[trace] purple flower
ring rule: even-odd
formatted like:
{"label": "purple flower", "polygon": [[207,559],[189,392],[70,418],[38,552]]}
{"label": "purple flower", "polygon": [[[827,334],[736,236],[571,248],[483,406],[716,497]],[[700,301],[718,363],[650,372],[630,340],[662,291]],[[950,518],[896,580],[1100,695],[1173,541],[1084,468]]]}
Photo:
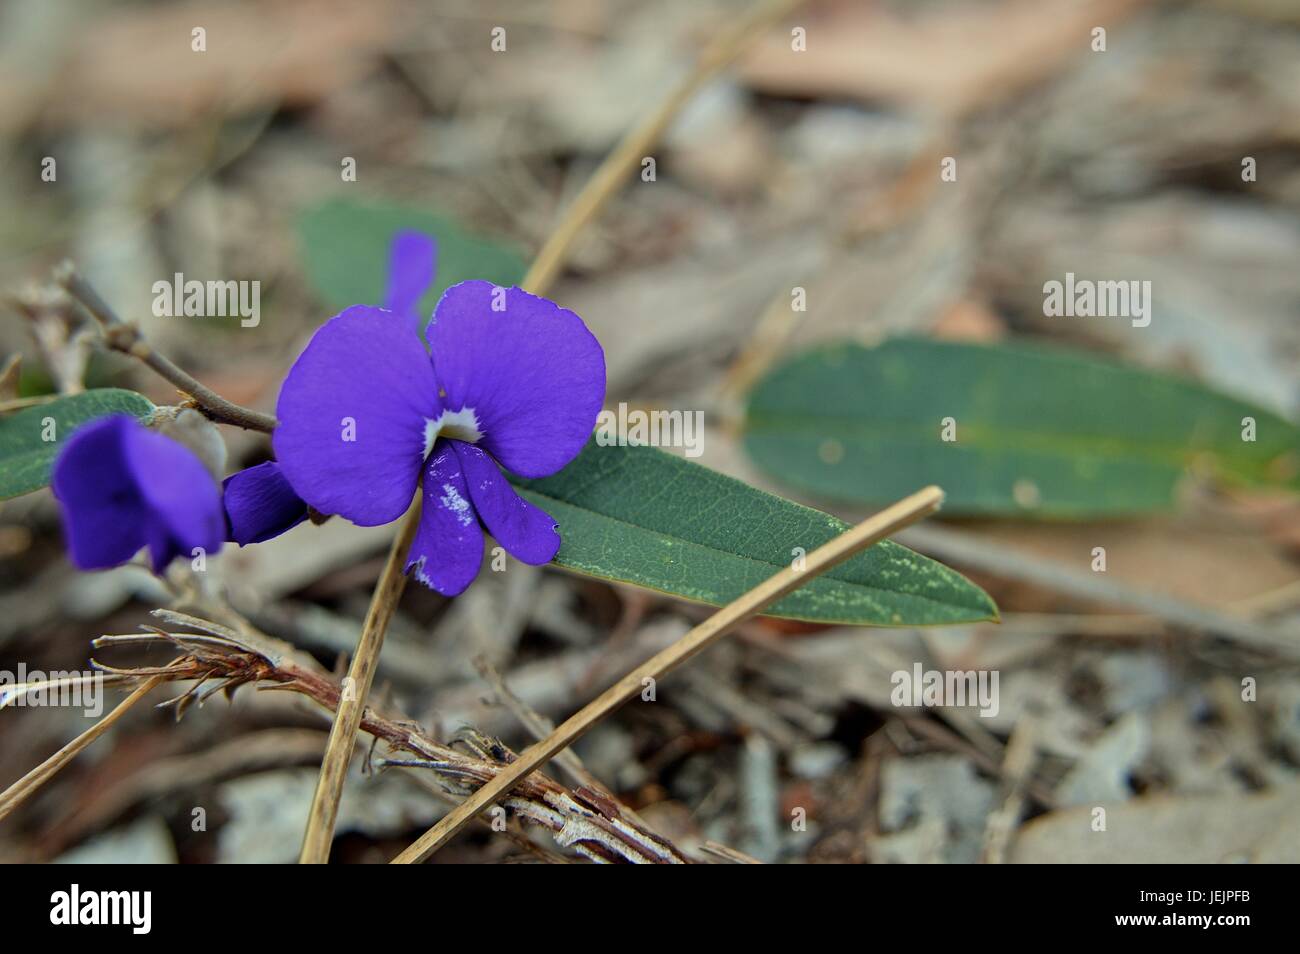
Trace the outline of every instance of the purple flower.
{"label": "purple flower", "polygon": [[[307,517],[307,505],[293,490],[276,462],[267,462],[229,476],[223,483],[227,541],[243,545],[263,542],[291,529]],[[417,231],[402,231],[395,235],[391,244],[384,306],[390,311],[405,318],[417,332],[422,323],[417,308],[421,297],[433,281],[436,269],[437,246],[433,238]]]}
{"label": "purple flower", "polygon": [[289,530],[307,518],[307,505],[293,490],[278,464],[271,462],[265,462],[227,477],[223,483],[223,502],[225,510],[226,539],[242,546],[265,541]]}
{"label": "purple flower", "polygon": [[280,425],[271,437],[280,465],[293,490],[317,511],[341,515],[363,526],[392,522],[407,509],[422,479],[423,509],[407,568],[423,583],[449,596],[462,592],[476,576],[482,559],[484,527],[507,551],[528,564],[548,563],[561,544],[553,518],[517,495],[497,465],[528,478],[544,477],[563,468],[587,442],[604,399],[605,371],[601,346],[576,314],[522,290],[472,280],[447,289],[427,330],[429,352],[411,323],[395,322],[389,310],[354,305],[324,324],[295,363],[282,388],[277,408]]}
{"label": "purple flower", "polygon": [[113,415],[86,424],[76,430],[63,447],[53,467],[52,489],[61,506],[72,562],[82,570],[104,569],[124,563],[143,547],[148,546],[154,573],[161,573],[175,556],[190,555],[195,547],[215,554],[223,541],[223,522],[220,498],[214,480],[200,459],[189,448],[146,428],[128,415]]}

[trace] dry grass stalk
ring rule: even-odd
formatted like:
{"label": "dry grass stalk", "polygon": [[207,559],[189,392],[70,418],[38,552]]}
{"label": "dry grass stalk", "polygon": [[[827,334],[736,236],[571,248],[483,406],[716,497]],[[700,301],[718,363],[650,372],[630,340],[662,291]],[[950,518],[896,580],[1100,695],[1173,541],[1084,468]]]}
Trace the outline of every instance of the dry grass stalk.
{"label": "dry grass stalk", "polygon": [[110,713],[16,782],[0,794],[0,819],[5,818],[24,802],[72,760],[78,754],[101,736],[164,678],[159,670],[148,677]]}
{"label": "dry grass stalk", "polygon": [[300,858],[301,863],[327,863],[342,789],[356,734],[362,723],[363,712],[378,663],[384,636],[404,589],[407,577],[403,571],[408,552],[418,526],[421,508],[418,496],[407,513],[391,546],[387,562],[372,597],[358,644],[350,665],[346,684],[350,689],[338,702],[307,822]]}

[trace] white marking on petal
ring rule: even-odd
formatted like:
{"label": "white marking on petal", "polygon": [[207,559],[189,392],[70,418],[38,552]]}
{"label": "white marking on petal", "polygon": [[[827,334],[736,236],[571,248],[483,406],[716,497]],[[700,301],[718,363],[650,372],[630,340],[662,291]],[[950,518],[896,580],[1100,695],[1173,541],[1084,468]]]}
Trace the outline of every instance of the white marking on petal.
{"label": "white marking on petal", "polygon": [[469,502],[460,495],[454,485],[445,482],[442,487],[445,495],[439,498],[443,506],[464,526],[468,527],[474,519],[474,513]]}
{"label": "white marking on petal", "polygon": [[438,419],[426,419],[424,457],[428,456],[439,436],[474,443],[483,438],[474,409],[466,407],[456,411],[444,410]]}
{"label": "white marking on petal", "polygon": [[410,568],[418,581],[432,588],[433,584],[429,577],[424,571],[427,557],[422,556],[414,562]]}

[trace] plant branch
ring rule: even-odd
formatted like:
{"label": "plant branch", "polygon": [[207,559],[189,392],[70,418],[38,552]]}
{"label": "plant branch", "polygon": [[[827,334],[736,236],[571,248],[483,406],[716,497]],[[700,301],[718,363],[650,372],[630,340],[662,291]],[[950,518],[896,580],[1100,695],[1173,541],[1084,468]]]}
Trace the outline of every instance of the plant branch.
{"label": "plant branch", "polygon": [[272,432],[278,424],[276,417],[232,403],[195,379],[145,340],[138,327],[122,320],[71,263],[66,261],[55,268],[55,281],[101,325],[105,342],[112,349],[136,358],[190,397],[198,410],[213,421],[268,433]]}
{"label": "plant branch", "polygon": [[536,770],[643,690],[649,682],[659,679],[716,642],[769,605],[857,553],[939,509],[944,493],[932,485],[894,504],[807,555],[805,568],[787,567],[712,615],[664,650],[629,673],[542,740],[525,750],[509,768],[497,775],[394,859],[394,863],[414,863],[423,861],[458,832],[469,821],[498,798],[506,795],[522,777]]}

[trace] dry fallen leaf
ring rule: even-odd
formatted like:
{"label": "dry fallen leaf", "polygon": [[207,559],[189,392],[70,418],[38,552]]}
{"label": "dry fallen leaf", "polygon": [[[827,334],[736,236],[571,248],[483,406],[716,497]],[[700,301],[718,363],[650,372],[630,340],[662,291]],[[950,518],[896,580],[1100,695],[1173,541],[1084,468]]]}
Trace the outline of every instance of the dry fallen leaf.
{"label": "dry fallen leaf", "polygon": [[[47,86],[24,74],[0,75],[0,86],[9,87],[0,121],[0,133],[18,127],[38,109],[43,122],[61,125],[134,124],[150,127],[184,126],[203,113],[232,114],[272,104],[301,105],[353,84],[376,65],[396,26],[389,0],[357,4],[339,0],[280,0],[276,2],[198,2],[116,9],[77,21],[78,29],[62,49],[62,68],[51,72]],[[205,29],[206,52],[192,49],[192,30]]]}
{"label": "dry fallen leaf", "polygon": [[757,45],[744,64],[742,77],[761,92],[800,97],[848,96],[874,102],[883,100],[956,118],[1005,98],[1067,67],[1075,55],[1088,55],[1093,26],[1115,27],[1141,0],[1100,0],[1087,4],[1033,0],[1007,0],[991,11],[986,4],[967,4],[956,11],[947,5],[907,18],[874,4],[841,4],[822,17],[810,14],[801,20],[807,32],[807,52],[793,51],[790,32],[775,33]]}
{"label": "dry fallen leaf", "polygon": [[1130,587],[1183,599],[1193,603],[1229,609],[1236,601],[1246,601],[1292,583],[1296,577],[1295,565],[1259,530],[1246,527],[1227,533],[1224,527],[1173,519],[1152,519],[1090,524],[1038,524],[1005,522],[980,526],[980,532],[993,540],[1073,569],[1092,572],[1093,548],[1105,547],[1107,555],[1106,577]]}
{"label": "dry fallen leaf", "polygon": [[1177,798],[1155,797],[1105,807],[1106,831],[1093,831],[1093,806],[1083,806],[1042,816],[1023,827],[1014,841],[1011,860],[1018,863],[1294,863],[1300,860],[1300,785],[1290,785],[1259,794]]}

